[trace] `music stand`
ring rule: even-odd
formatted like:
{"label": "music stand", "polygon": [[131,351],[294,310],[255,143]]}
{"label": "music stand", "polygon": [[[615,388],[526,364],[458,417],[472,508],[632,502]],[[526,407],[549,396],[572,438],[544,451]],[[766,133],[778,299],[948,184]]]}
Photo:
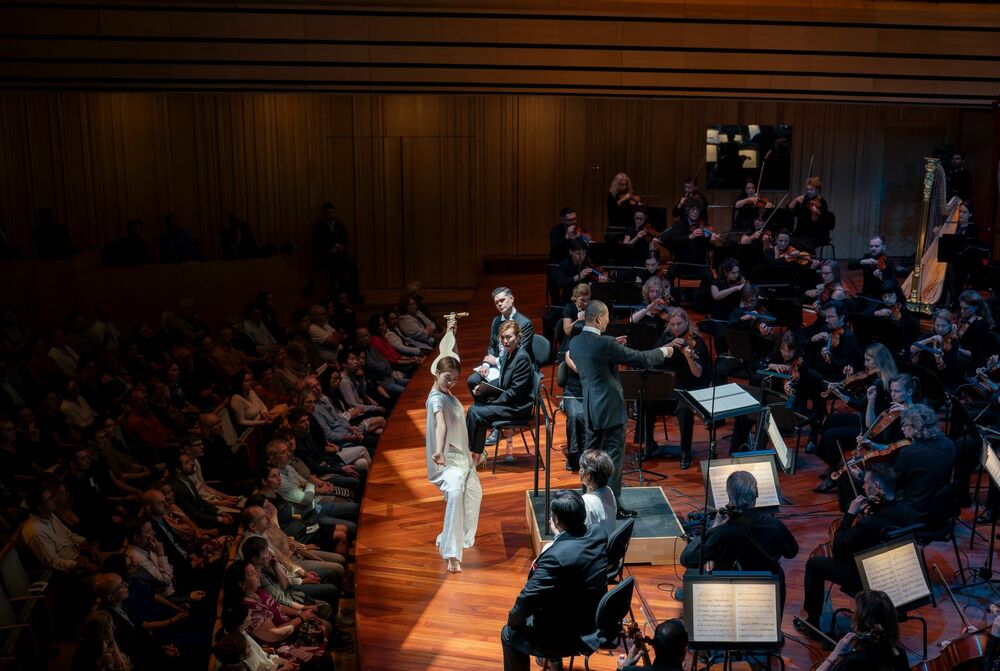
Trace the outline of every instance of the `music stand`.
{"label": "music stand", "polygon": [[754,475],[757,481],[759,493],[755,509],[767,512],[776,512],[780,507],[781,497],[780,484],[773,451],[762,451],[764,452],[740,453],[727,459],[716,459],[709,465],[707,461],[701,463],[711,507],[718,509],[727,505],[729,501],[725,483],[731,473],[742,470],[747,471]]}
{"label": "music stand", "polygon": [[881,343],[895,356],[901,352],[908,343],[904,343],[901,324],[893,320],[860,313],[850,313],[847,318],[851,325],[859,344],[863,348],[873,343]]}
{"label": "music stand", "polygon": [[[981,585],[986,584],[996,593],[996,589],[993,584],[992,570],[997,532],[997,517],[994,513],[991,520],[990,541],[989,549],[985,565],[977,569],[978,580],[963,585],[956,589],[963,590]],[[980,462],[981,469],[986,472],[993,486],[1000,488],[1000,457],[993,448],[989,438],[985,436],[982,441],[982,450]]]}
{"label": "music stand", "polygon": [[[784,641],[781,626],[780,592],[779,577],[766,572],[727,572],[719,571],[712,574],[686,573],[684,577],[684,621],[689,634],[688,646],[693,651],[723,650],[723,668],[728,670],[732,655],[754,653],[767,655],[770,668],[770,658],[776,657],[783,671],[784,662],[778,653]],[[713,664],[710,658],[705,669]]]}
{"label": "music stand", "polygon": [[797,330],[801,328],[802,324],[802,303],[800,299],[786,298],[760,298],[760,304],[768,310],[768,312],[776,317],[775,325],[782,326],[792,330]]}
{"label": "music stand", "polygon": [[622,244],[594,242],[587,247],[587,256],[596,264],[601,266],[612,265],[632,265],[632,259],[633,251],[631,246]]}
{"label": "music stand", "polygon": [[638,472],[639,486],[643,486],[643,479],[644,473],[654,476],[659,480],[667,479],[668,475],[643,468],[645,447],[644,443],[645,437],[646,400],[665,400],[674,394],[675,376],[672,372],[666,371],[628,370],[619,372],[620,381],[622,386],[624,400],[635,400],[638,404],[638,411],[636,415],[636,422],[640,429],[643,440],[639,450],[635,469],[623,473],[623,477]]}
{"label": "music stand", "polygon": [[880,545],[854,555],[855,560],[864,590],[881,590],[889,597],[897,611],[899,621],[916,620],[922,625],[923,659],[927,660],[927,623],[920,614],[911,615],[910,611],[935,601],[921,551],[917,547],[915,539],[911,536]]}

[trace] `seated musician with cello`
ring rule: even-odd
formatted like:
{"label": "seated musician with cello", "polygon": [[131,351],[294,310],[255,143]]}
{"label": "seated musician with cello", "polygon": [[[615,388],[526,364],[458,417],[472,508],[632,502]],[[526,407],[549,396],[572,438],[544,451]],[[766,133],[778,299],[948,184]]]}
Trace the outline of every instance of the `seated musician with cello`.
{"label": "seated musician with cello", "polygon": [[752,180],[747,180],[744,189],[744,197],[735,202],[733,208],[733,215],[732,232],[751,233],[755,230],[754,221],[759,217],[761,212],[774,209],[774,205],[765,197],[759,196],[756,185]]}
{"label": "seated musician with cello", "polygon": [[887,256],[886,240],[881,234],[875,234],[869,241],[870,252],[857,261],[848,262],[848,270],[863,270],[863,281],[861,295],[876,299],[880,297],[883,283],[894,278],[895,270],[895,262]]}
{"label": "seated musician with cello", "polygon": [[[873,464],[864,475],[863,492],[852,500],[847,512],[831,525],[831,540],[817,548],[807,562],[805,568],[803,609],[806,615],[805,622],[819,630],[824,600],[826,581],[841,586],[846,593],[854,594],[863,589],[854,554],[873,548],[881,543],[884,530],[909,526],[919,521],[919,513],[906,503],[896,499],[896,474],[889,464]],[[818,638],[814,632],[796,622],[796,629],[812,638]]]}
{"label": "seated musician with cello", "polygon": [[703,568],[698,562],[713,563],[712,570],[729,571],[765,571],[780,578],[780,607],[783,612],[786,590],[781,558],[793,559],[798,553],[799,547],[794,536],[782,522],[771,514],[757,509],[758,485],[753,475],[746,471],[734,471],[726,480],[727,505],[717,511],[713,525],[701,539],[688,545],[679,559],[686,568],[697,570]]}
{"label": "seated musician with cello", "polygon": [[[675,388],[687,390],[703,389],[711,384],[712,375],[711,371],[712,363],[707,346],[695,327],[691,323],[687,313],[683,308],[675,307],[668,310],[667,330],[660,337],[656,347],[669,346],[683,355],[667,358],[659,368],[673,371],[675,375]],[[681,454],[680,461],[680,469],[687,469],[691,466],[694,419],[694,412],[686,403],[678,402],[676,408],[676,417],[679,425]],[[646,425],[645,430],[647,445],[651,442],[656,415],[664,408],[651,404],[647,404],[648,410],[645,414]]]}
{"label": "seated musician with cello", "polygon": [[561,302],[566,303],[570,302],[574,287],[580,283],[607,282],[609,278],[607,274],[590,260],[587,254],[587,245],[580,239],[570,240],[568,256],[560,262],[556,272],[556,285],[561,294]]}
{"label": "seated musician with cello", "polygon": [[934,311],[932,332],[929,336],[916,340],[909,348],[911,362],[915,365],[920,365],[932,371],[938,371],[943,383],[949,390],[954,391],[960,381],[959,370],[959,358],[960,346],[951,312],[945,308]]}
{"label": "seated musician with cello", "polygon": [[865,590],[857,595],[852,616],[852,631],[844,635],[837,643],[830,654],[814,671],[909,671],[910,667],[906,651],[899,645],[899,627],[896,607],[885,592],[874,590]]}
{"label": "seated musician with cello", "polygon": [[[828,417],[821,430],[819,439],[816,444],[815,453],[828,465],[823,482],[812,491],[819,493],[835,492],[836,486],[831,476],[834,469],[841,463],[844,452],[853,446],[856,438],[870,424],[865,420],[875,419],[859,414],[869,406],[879,412],[889,406],[890,382],[898,373],[894,359],[884,345],[877,343],[867,347],[863,355],[864,368],[856,374],[851,364],[842,369],[846,379],[841,382],[828,384],[822,395],[827,398],[831,393],[848,405],[854,412],[835,412]],[[869,403],[868,396],[872,396],[874,400]]]}

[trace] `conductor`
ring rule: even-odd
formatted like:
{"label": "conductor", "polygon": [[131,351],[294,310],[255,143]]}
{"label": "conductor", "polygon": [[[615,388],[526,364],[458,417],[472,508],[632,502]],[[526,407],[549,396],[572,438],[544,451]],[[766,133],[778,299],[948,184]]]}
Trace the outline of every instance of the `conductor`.
{"label": "conductor", "polygon": [[621,482],[624,459],[625,427],[627,419],[623,391],[617,372],[617,364],[623,364],[638,368],[651,369],[674,354],[674,347],[666,345],[649,351],[639,352],[624,346],[622,340],[603,335],[609,323],[609,310],[602,301],[592,300],[585,310],[585,325],[579,336],[572,339],[569,352],[581,379],[586,433],[585,449],[604,449],[615,464],[614,474],[608,484],[617,499],[617,519],[637,517],[637,512],[621,507]]}

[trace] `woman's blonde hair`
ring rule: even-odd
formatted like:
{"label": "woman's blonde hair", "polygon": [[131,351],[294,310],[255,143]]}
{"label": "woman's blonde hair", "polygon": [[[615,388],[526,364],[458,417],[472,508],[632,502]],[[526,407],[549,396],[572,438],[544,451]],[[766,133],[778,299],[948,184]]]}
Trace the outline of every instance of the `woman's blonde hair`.
{"label": "woman's blonde hair", "polygon": [[665,284],[661,278],[657,276],[654,276],[647,279],[644,283],[641,290],[641,294],[644,302],[650,303],[649,293],[653,288],[658,287],[660,290],[660,296],[664,298],[667,296],[668,292]]}
{"label": "woman's blonde hair", "polygon": [[574,302],[579,298],[583,296],[591,296],[591,289],[589,283],[580,283],[573,288],[571,300]]}
{"label": "woman's blonde hair", "polygon": [[632,190],[631,181],[627,174],[623,172],[615,174],[610,186],[610,193],[616,196],[620,193]]}

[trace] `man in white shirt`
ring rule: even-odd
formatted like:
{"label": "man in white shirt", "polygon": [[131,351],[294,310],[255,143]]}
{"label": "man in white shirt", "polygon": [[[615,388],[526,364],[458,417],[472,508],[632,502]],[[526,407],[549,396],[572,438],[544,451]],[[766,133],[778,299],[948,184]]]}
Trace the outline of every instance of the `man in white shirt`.
{"label": "man in white shirt", "polygon": [[309,335],[319,351],[321,358],[327,363],[336,363],[341,340],[340,335],[329,323],[329,317],[325,308],[320,305],[313,305],[309,311],[310,324],[309,329]]}
{"label": "man in white shirt", "polygon": [[274,439],[268,443],[266,450],[269,463],[278,469],[282,481],[276,493],[284,499],[297,506],[313,510],[316,514],[315,521],[325,526],[345,525],[352,535],[356,532],[359,509],[358,504],[349,502],[338,502],[334,497],[317,494],[316,486],[304,478],[291,466],[292,452],[284,439]]}
{"label": "man in white shirt", "polygon": [[96,563],[100,558],[100,549],[98,544],[89,542],[83,537],[74,533],[54,514],[56,507],[52,492],[46,485],[41,485],[27,493],[26,501],[31,512],[22,529],[22,537],[37,559],[49,569],[62,573],[80,573],[95,574],[100,570]]}

